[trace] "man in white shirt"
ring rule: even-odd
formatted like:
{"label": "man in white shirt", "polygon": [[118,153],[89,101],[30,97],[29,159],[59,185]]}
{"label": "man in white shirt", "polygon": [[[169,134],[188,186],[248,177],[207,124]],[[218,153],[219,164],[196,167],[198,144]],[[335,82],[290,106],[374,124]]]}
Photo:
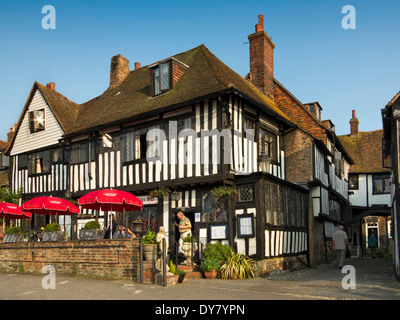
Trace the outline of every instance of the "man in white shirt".
{"label": "man in white shirt", "polygon": [[351,248],[349,247],[348,238],[346,233],[344,230],[344,226],[340,225],[337,231],[334,233],[332,245],[332,250],[337,252],[338,263],[338,267],[341,269],[343,267],[346,250],[346,248]]}

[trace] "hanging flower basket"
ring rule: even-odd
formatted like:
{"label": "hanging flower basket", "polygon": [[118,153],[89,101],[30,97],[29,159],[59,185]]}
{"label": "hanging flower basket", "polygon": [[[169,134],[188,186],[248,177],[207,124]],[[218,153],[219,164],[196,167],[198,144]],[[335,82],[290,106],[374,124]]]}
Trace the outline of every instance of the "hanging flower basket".
{"label": "hanging flower basket", "polygon": [[235,188],[226,186],[220,186],[214,188],[210,191],[213,195],[215,197],[234,196],[238,194],[237,190]]}
{"label": "hanging flower basket", "polygon": [[150,192],[149,194],[151,198],[167,197],[171,191],[170,189],[165,187],[161,187],[161,188],[156,189]]}

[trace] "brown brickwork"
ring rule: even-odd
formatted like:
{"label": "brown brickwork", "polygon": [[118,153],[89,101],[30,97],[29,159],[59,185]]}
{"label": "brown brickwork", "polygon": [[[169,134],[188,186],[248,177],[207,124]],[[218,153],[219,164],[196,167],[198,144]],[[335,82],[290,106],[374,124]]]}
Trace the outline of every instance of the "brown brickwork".
{"label": "brown brickwork", "polygon": [[312,138],[301,130],[297,129],[284,136],[284,143],[285,154],[286,168],[286,179],[291,182],[301,183],[313,180],[313,157],[312,144],[313,146]]}
{"label": "brown brickwork", "polygon": [[114,56],[111,58],[110,75],[110,88],[113,88],[117,86],[122,83],[123,80],[128,76],[130,72],[129,67],[129,60],[119,54],[119,55]]}
{"label": "brown brickwork", "polygon": [[259,15],[259,22],[256,26],[256,32],[248,36],[250,44],[250,82],[264,94],[270,98],[273,98],[274,90],[274,49],[275,45],[264,30],[263,20],[263,16]]}
{"label": "brown brickwork", "polygon": [[[139,241],[135,240],[104,240],[100,241],[73,241],[51,242],[0,243],[0,271],[11,272],[22,272],[41,273],[42,268],[46,265],[51,265],[56,269],[56,274],[91,276],[116,279],[131,279],[134,281],[139,281]],[[149,272],[148,276],[151,278],[151,270],[145,270]]]}

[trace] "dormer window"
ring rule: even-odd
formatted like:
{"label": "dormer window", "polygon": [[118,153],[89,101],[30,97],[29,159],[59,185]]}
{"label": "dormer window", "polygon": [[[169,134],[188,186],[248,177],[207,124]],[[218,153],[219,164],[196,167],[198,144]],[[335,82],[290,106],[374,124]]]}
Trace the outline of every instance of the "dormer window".
{"label": "dormer window", "polygon": [[158,95],[165,92],[169,91],[171,88],[170,83],[171,85],[171,74],[170,61],[162,63],[161,63],[155,66],[151,69],[152,73],[152,85],[153,95]]}
{"label": "dormer window", "polygon": [[30,133],[33,133],[45,130],[45,113],[44,109],[39,109],[41,110],[37,110],[29,112],[29,121]]}
{"label": "dormer window", "polygon": [[185,64],[178,60],[172,57],[157,63],[149,66],[150,71],[151,83],[151,95],[156,96],[166,92],[171,91],[174,86],[180,79],[189,67]]}

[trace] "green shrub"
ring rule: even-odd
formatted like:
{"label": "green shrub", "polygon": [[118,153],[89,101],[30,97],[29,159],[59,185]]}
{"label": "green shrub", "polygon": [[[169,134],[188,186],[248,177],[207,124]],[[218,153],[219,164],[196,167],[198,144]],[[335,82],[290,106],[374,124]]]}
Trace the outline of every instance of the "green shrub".
{"label": "green shrub", "polygon": [[220,275],[222,279],[239,279],[254,278],[254,274],[252,268],[252,264],[253,260],[247,257],[237,253],[232,252],[224,264],[220,267]]}
{"label": "green shrub", "polygon": [[61,229],[60,225],[58,223],[54,222],[53,223],[47,224],[45,228],[44,227],[44,231],[48,232],[55,231],[60,231]]}
{"label": "green shrub", "polygon": [[21,233],[21,228],[16,226],[11,226],[13,227],[7,228],[6,233],[8,234],[12,234]]}
{"label": "green shrub", "polygon": [[145,235],[143,236],[142,241],[143,239],[143,244],[156,244],[156,233],[152,231],[147,231]]}
{"label": "green shrub", "polygon": [[218,271],[221,266],[221,262],[215,258],[209,257],[210,258],[206,258],[202,259],[202,261],[200,265],[200,269],[203,271],[211,271],[216,270]]}
{"label": "green shrub", "polygon": [[230,256],[233,251],[233,250],[229,245],[225,245],[220,242],[215,242],[217,243],[208,243],[202,253],[203,259],[208,258],[214,258],[222,263],[223,262]]}
{"label": "green shrub", "polygon": [[100,224],[96,221],[91,221],[87,222],[84,226],[84,229],[100,229]]}
{"label": "green shrub", "polygon": [[196,238],[192,236],[188,236],[184,238],[183,241],[186,242],[190,242],[191,244],[192,240],[193,239],[194,244],[196,242]]}
{"label": "green shrub", "polygon": [[175,266],[172,261],[171,259],[170,262],[170,270],[169,272],[174,274],[176,275],[185,274],[186,272],[175,267]]}

